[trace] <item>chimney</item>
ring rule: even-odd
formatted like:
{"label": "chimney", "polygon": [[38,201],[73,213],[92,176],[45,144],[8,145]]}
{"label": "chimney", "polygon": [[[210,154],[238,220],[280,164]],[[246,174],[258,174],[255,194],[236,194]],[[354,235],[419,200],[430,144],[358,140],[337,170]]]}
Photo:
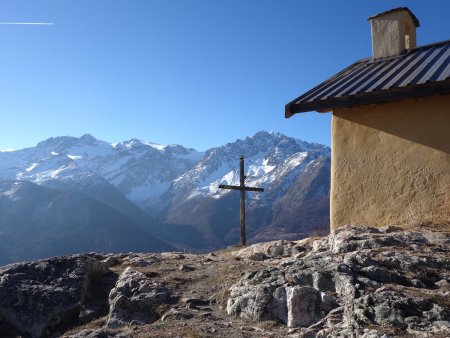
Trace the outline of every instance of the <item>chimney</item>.
{"label": "chimney", "polygon": [[420,26],[419,22],[415,15],[406,7],[400,7],[369,17],[368,21],[371,23],[372,45],[373,58],[375,59],[400,55],[405,52],[416,47],[416,28]]}

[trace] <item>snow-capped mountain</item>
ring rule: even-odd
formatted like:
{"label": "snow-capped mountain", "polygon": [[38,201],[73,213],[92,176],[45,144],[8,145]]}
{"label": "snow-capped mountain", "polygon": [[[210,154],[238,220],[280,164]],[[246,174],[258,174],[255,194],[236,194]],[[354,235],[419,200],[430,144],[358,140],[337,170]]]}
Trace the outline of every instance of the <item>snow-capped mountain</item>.
{"label": "snow-capped mountain", "polygon": [[[219,184],[239,185],[239,155],[245,155],[245,167],[246,185],[266,189],[263,193],[247,193],[247,213],[250,241],[284,237],[302,237],[312,230],[316,231],[326,229],[328,225],[329,174],[330,166],[330,149],[323,145],[308,143],[276,133],[260,132],[251,137],[208,150],[202,160],[192,169],[175,179],[164,199],[170,202],[164,211],[164,220],[166,224],[190,225],[206,235],[206,242],[213,248],[238,241],[239,231],[239,194],[235,191],[219,189]],[[284,196],[297,194],[297,198],[294,203],[283,202]],[[314,219],[306,216],[315,209],[320,205]],[[305,209],[306,205],[313,203],[316,207]],[[284,217],[285,211],[291,217]],[[296,210],[292,214],[287,210]],[[304,222],[309,218],[309,224]]]}
{"label": "snow-capped mountain", "polygon": [[178,145],[165,145],[134,139],[112,144],[99,140],[88,134],[78,138],[67,136],[50,138],[31,148],[0,152],[0,180],[28,181],[47,188],[79,193],[99,201],[120,212],[148,231],[180,247],[200,249],[212,249],[237,242],[239,234],[239,194],[235,191],[219,189],[219,184],[239,185],[239,156],[245,156],[246,185],[265,188],[264,193],[247,193],[247,213],[249,237],[250,241],[278,238],[299,238],[328,227],[328,208],[330,149],[325,146],[302,141],[280,134],[261,131],[253,136],[202,152]]}
{"label": "snow-capped mountain", "polygon": [[30,181],[41,185],[53,180],[76,181],[92,179],[87,185],[97,186],[100,177],[107,181],[130,200],[143,208],[156,204],[159,196],[169,188],[172,180],[192,167],[196,162],[202,158],[203,153],[177,145],[169,145],[165,146],[154,143],[141,141],[136,139],[113,144],[98,140],[91,135],[87,134],[79,138],[67,136],[51,138],[39,143],[36,147],[16,151],[0,152],[0,179],[21,180]]}
{"label": "snow-capped mountain", "polygon": [[[283,193],[284,187],[278,187],[279,183],[284,180],[286,176],[292,176],[291,179],[295,179],[301,171],[315,159],[319,157],[330,157],[330,149],[322,145],[309,143],[287,137],[281,134],[263,132],[259,132],[251,137],[208,150],[202,160],[193,168],[174,180],[171,190],[177,201],[202,196],[207,196],[217,199],[231,191],[219,189],[219,184],[239,185],[239,154],[245,155],[246,185],[251,186],[257,186],[272,190],[282,188],[278,192]],[[262,195],[254,195],[254,199],[264,199]]]}

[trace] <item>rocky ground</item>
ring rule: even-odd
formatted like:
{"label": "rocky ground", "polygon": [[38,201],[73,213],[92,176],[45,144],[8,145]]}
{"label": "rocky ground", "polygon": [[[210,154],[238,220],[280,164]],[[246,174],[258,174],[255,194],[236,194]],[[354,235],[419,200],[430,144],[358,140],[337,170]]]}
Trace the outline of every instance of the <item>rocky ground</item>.
{"label": "rocky ground", "polygon": [[327,237],[306,239],[299,241],[279,241],[257,244],[243,249],[235,248],[203,255],[180,253],[146,254],[91,254],[60,257],[34,262],[14,264],[0,267],[0,337],[206,337],[210,336],[237,337],[450,337],[450,234],[444,231],[422,230],[405,230],[397,227],[375,228],[350,226],[336,231]]}

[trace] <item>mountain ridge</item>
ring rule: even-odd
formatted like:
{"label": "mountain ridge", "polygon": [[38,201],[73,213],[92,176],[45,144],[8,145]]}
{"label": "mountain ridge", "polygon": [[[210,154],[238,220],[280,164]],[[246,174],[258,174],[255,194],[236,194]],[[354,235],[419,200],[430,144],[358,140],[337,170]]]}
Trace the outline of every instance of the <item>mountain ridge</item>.
{"label": "mountain ridge", "polygon": [[[247,193],[248,238],[250,242],[280,238],[300,239],[312,232],[327,232],[330,148],[316,143],[309,143],[279,133],[260,131],[254,135],[201,152],[178,145],[165,145],[136,139],[115,143],[102,141],[89,134],[78,137],[66,136],[52,137],[40,142],[35,147],[9,152],[0,152],[0,180],[28,181],[48,188],[79,193],[105,204],[129,218],[143,230],[182,249],[201,251],[216,249],[239,242],[239,196],[235,192],[218,189],[219,184],[238,184],[238,166],[239,156],[245,156],[246,184],[250,186],[262,186],[265,190],[263,194]],[[294,196],[295,203],[290,203],[285,197],[286,193]],[[303,194],[294,194],[302,190]]]}
{"label": "mountain ridge", "polygon": [[122,252],[134,247],[136,251],[166,251],[174,248],[146,232],[128,216],[100,201],[74,191],[55,190],[26,181],[0,181],[0,245],[7,254],[0,258],[0,264],[79,252],[106,251]]}

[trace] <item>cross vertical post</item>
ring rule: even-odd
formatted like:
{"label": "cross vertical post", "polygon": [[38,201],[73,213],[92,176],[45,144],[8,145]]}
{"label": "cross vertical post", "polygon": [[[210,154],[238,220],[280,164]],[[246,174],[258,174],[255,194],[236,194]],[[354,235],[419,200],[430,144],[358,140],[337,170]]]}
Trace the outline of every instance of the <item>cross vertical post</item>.
{"label": "cross vertical post", "polygon": [[244,157],[240,155],[240,178],[241,196],[240,211],[241,233],[241,246],[246,246],[246,233],[245,214],[245,191],[243,188],[245,187],[244,162]]}
{"label": "cross vertical post", "polygon": [[264,190],[263,188],[249,187],[245,186],[245,179],[246,179],[244,167],[244,156],[240,156],[240,186],[224,185],[219,185],[219,188],[224,189],[238,190],[241,192],[240,209],[241,234],[241,246],[246,246],[246,228],[245,217],[246,219],[245,210],[245,191],[263,192]]}

